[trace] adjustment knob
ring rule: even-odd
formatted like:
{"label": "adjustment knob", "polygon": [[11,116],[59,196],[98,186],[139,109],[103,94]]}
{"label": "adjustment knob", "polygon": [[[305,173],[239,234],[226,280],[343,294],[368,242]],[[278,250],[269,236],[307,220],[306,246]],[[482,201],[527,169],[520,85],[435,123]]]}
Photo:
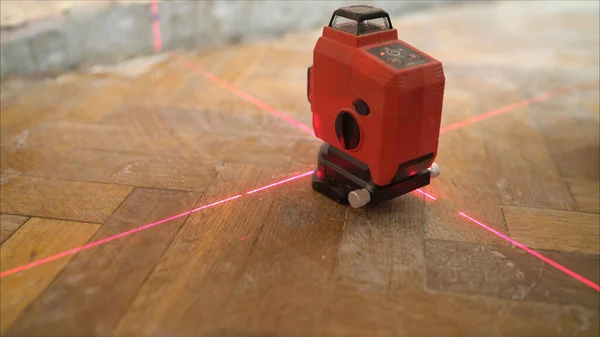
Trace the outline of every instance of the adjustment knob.
{"label": "adjustment knob", "polygon": [[359,208],[364,206],[368,204],[371,200],[371,196],[368,190],[364,189],[359,189],[357,190],[351,191],[348,195],[348,200],[350,204],[353,208]]}

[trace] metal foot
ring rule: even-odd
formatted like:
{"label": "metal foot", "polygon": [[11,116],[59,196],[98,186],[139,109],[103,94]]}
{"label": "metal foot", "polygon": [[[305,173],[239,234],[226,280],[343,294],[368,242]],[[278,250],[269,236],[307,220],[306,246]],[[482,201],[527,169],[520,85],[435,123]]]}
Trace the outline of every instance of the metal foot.
{"label": "metal foot", "polygon": [[430,168],[427,169],[431,172],[430,173],[431,178],[435,178],[439,176],[441,172],[440,173],[440,168],[438,164],[434,162]]}

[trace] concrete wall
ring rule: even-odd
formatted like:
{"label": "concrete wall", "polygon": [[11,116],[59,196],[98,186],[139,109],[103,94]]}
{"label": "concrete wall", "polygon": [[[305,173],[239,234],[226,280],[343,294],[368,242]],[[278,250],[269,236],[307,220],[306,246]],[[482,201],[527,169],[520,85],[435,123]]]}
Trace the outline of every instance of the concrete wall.
{"label": "concrete wall", "polygon": [[[3,28],[1,34],[1,76],[54,73],[90,65],[112,63],[136,56],[153,53],[152,15],[149,1],[123,2],[98,2],[91,6],[84,6],[86,0],[62,9],[61,13],[32,19],[17,27]],[[383,8],[394,16],[432,6],[444,5],[454,1],[330,1],[251,0],[229,1],[206,0],[200,1],[164,0],[159,2],[159,16],[163,46],[163,50],[182,49],[199,49],[231,43],[238,43],[275,37],[287,33],[320,27],[328,23],[334,9],[351,4],[370,4]]]}

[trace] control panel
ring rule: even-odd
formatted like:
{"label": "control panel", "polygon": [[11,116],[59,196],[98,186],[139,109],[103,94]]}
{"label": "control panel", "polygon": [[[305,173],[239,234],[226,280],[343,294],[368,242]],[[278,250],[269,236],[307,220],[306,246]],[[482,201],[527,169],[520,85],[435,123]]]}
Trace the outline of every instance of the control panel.
{"label": "control panel", "polygon": [[393,44],[370,49],[367,51],[376,56],[387,64],[397,69],[402,69],[426,63],[430,61],[428,58],[414,50],[400,43]]}

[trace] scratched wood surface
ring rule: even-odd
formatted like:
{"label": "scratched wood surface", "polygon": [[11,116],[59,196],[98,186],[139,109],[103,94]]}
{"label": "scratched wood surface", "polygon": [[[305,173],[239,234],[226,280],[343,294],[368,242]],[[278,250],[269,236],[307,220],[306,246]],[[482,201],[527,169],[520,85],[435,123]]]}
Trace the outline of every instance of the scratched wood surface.
{"label": "scratched wood surface", "polygon": [[[287,116],[310,127],[312,118],[306,96],[305,74],[319,31],[295,34],[271,41],[179,54],[166,54],[131,61],[118,68],[72,73],[53,79],[2,82],[1,137],[1,269],[2,273],[90,243],[90,248],[1,277],[1,333],[7,336],[599,336],[599,292],[458,215],[459,210],[597,284],[600,280],[599,229],[599,186],[598,3],[538,2],[474,3],[440,8],[394,19],[401,38],[443,61],[447,80],[439,156],[442,175],[424,190],[438,200],[413,193],[376,207],[356,210],[338,205],[311,190],[309,176],[249,194],[245,192],[312,170],[320,142],[279,117]],[[199,208],[232,197],[236,198],[207,208]],[[183,213],[167,222],[155,222]]]}

